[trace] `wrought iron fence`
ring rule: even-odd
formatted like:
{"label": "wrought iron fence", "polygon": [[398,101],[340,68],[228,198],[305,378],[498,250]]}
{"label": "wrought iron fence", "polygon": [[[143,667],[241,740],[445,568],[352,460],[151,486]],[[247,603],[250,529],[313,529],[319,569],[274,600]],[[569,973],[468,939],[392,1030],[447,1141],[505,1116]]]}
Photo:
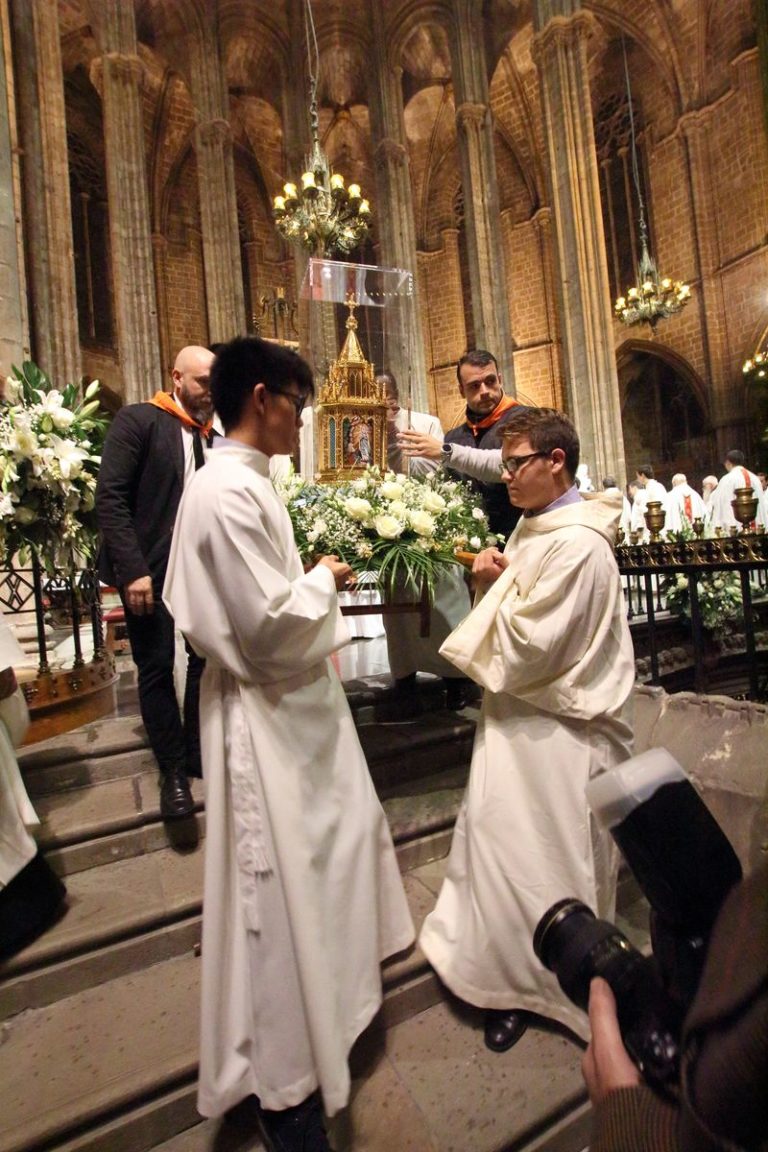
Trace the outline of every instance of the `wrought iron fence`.
{"label": "wrought iron fence", "polygon": [[0,601],[3,611],[16,619],[34,619],[35,627],[39,676],[51,671],[47,630],[51,626],[60,639],[63,635],[71,636],[73,645],[72,668],[79,668],[85,664],[84,649],[91,646],[85,638],[90,634],[94,659],[104,658],[104,641],[99,583],[96,571],[89,567],[79,569],[72,575],[62,570],[51,575],[46,573],[34,557],[29,568],[12,568],[0,572]]}
{"label": "wrought iron fence", "polygon": [[[693,670],[693,687],[698,692],[706,691],[710,680],[707,665],[712,646],[712,632],[706,628],[702,610],[701,582],[709,575],[716,573],[732,574],[738,577],[741,594],[740,625],[743,630],[743,650],[749,698],[765,699],[767,685],[760,679],[760,664],[756,635],[761,602],[768,604],[768,535],[743,532],[735,536],[684,540],[660,540],[642,544],[620,544],[616,550],[617,560],[624,582],[627,613],[630,622],[645,621],[651,682],[660,683],[660,623],[669,613],[667,596],[672,580],[682,576],[687,580],[688,611]],[[736,630],[735,616],[730,631]]]}

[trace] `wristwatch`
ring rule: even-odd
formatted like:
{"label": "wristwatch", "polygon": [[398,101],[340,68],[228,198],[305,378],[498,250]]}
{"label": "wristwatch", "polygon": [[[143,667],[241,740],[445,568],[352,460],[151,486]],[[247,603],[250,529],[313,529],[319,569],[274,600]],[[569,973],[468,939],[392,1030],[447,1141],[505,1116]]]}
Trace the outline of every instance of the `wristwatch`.
{"label": "wristwatch", "polygon": [[451,461],[453,446],[451,442],[444,442],[441,451],[441,463],[445,466],[449,466]]}

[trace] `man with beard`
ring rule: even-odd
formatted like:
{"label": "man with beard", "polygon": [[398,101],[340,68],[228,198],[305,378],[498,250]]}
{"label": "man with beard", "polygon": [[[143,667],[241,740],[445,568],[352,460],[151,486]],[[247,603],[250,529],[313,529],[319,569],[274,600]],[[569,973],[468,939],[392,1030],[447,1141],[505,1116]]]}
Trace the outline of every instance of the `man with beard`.
{"label": "man with beard", "polygon": [[172,532],[182,491],[204,459],[203,447],[213,413],[208,381],[214,354],[203,346],[187,346],[178,353],[172,373],[173,392],[159,391],[149,402],[130,405],[118,411],[105,442],[95,502],[102,539],[99,567],[100,579],[119,588],[134,662],[137,666],[140,711],[161,774],[160,809],[164,820],[188,816],[195,810],[188,777],[201,775],[199,736],[199,683],[204,662],[187,646],[187,675],[182,718],[174,688],[175,624],[161,597],[171,544]]}
{"label": "man with beard", "polygon": [[501,374],[495,357],[488,351],[476,349],[464,354],[458,362],[457,373],[460,394],[466,405],[465,421],[448,432],[443,442],[421,432],[404,430],[397,437],[405,456],[419,456],[439,461],[447,468],[471,479],[472,486],[481,494],[491,531],[507,539],[522,513],[510,505],[505,485],[500,481],[502,435],[507,419],[521,408],[517,401],[504,393]]}

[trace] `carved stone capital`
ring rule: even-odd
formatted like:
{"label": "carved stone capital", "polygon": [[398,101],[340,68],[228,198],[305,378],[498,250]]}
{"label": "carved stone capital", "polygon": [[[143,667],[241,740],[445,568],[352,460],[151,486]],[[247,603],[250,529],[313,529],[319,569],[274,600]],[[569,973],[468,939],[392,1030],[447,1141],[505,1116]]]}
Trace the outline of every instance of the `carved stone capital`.
{"label": "carved stone capital", "polygon": [[484,126],[490,110],[486,104],[471,102],[465,102],[456,107],[456,119],[457,127],[465,131],[469,128],[472,127],[478,130]]}
{"label": "carved stone capital", "polygon": [[227,120],[221,118],[217,118],[197,124],[196,133],[198,145],[207,148],[215,148],[227,146],[231,141],[231,127]]}
{"label": "carved stone capital", "polygon": [[110,52],[95,60],[91,63],[90,78],[97,90],[101,93],[104,80],[107,76],[113,81],[125,87],[135,86],[139,88],[143,85],[145,72],[143,64],[138,56],[115,52]]}
{"label": "carved stone capital", "polygon": [[408,155],[407,150],[403,144],[391,137],[384,137],[376,146],[374,153],[377,163],[392,163],[398,165],[402,165],[407,161]]}
{"label": "carved stone capital", "polygon": [[571,16],[554,16],[541,31],[534,35],[531,47],[532,57],[537,67],[542,68],[550,58],[563,50],[572,49],[593,34],[595,19],[591,12],[581,9]]}

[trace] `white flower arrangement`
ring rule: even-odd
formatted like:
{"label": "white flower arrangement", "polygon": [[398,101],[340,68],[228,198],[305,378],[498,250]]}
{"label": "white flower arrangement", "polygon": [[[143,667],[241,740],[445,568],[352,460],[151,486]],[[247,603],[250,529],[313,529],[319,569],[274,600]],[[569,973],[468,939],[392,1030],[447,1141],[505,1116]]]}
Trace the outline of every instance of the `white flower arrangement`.
{"label": "white flower arrangement", "polygon": [[98,381],[91,382],[81,399],[79,386],[71,384],[59,392],[44,372],[31,362],[24,362],[21,369],[14,366],[6,382],[0,413],[0,563],[9,565],[17,553],[24,564],[32,552],[49,572],[58,567],[71,567],[76,556],[91,560],[96,550],[95,491],[106,422],[98,416]]}
{"label": "white flower arrangement", "polygon": [[489,534],[487,520],[477,495],[465,484],[436,471],[420,478],[400,475],[370,467],[357,479],[337,485],[310,483],[293,474],[278,483],[278,489],[291,517],[298,550],[305,564],[326,553],[336,555],[351,565],[357,575],[373,574],[384,596],[391,596],[403,586],[418,595],[425,583],[431,599],[435,582],[441,568],[457,564],[457,551],[477,551],[490,544],[497,545],[500,539]]}
{"label": "white flower arrangement", "polygon": [[[743,601],[740,577],[737,573],[723,570],[704,570],[697,577],[697,595],[702,627],[716,635],[721,635],[727,627],[743,620]],[[663,587],[667,609],[673,614],[688,622],[692,620],[690,598],[689,577],[679,572],[665,581]],[[695,535],[687,517],[683,516],[680,531],[668,533],[668,540],[683,541],[694,539]]]}

